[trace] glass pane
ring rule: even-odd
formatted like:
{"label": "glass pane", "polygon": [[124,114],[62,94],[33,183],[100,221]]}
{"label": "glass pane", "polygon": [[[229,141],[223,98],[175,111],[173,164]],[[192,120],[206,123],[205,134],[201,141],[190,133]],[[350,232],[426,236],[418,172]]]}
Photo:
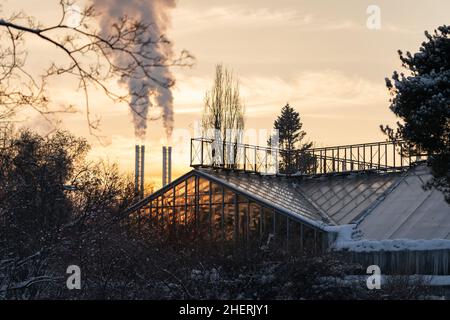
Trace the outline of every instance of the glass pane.
{"label": "glass pane", "polygon": [[177,198],[179,196],[181,196],[185,194],[185,186],[186,182],[184,181],[181,182],[175,186],[175,190]]}
{"label": "glass pane", "polygon": [[203,178],[200,177],[199,180],[199,192],[202,193],[209,193],[209,180],[207,180]]}
{"label": "glass pane", "polygon": [[187,204],[190,205],[194,205],[196,204],[195,199],[195,195],[188,195],[187,198]]}
{"label": "glass pane", "polygon": [[238,226],[239,234],[238,236],[240,240],[246,241],[248,236],[248,203],[239,203],[239,217]]}
{"label": "glass pane", "polygon": [[234,204],[235,200],[235,193],[230,190],[225,188],[225,195],[224,202],[227,203]]}
{"label": "glass pane", "polygon": [[249,235],[251,242],[260,238],[261,232],[260,228],[262,228],[261,223],[261,212],[260,207],[259,205],[255,203],[251,203],[250,205],[249,226]]}
{"label": "glass pane", "polygon": [[158,224],[158,228],[161,230],[165,229],[164,228],[164,219],[163,212],[161,207],[159,207],[158,210],[157,218]]}
{"label": "glass pane", "polygon": [[230,240],[234,239],[234,226],[235,226],[234,222],[235,218],[235,205],[233,204],[226,204],[224,208],[224,212],[225,222],[224,220],[225,228],[225,236],[226,240]]}
{"label": "glass pane", "polygon": [[195,177],[193,177],[195,176],[191,177],[187,179],[188,187],[188,195],[195,195]]}
{"label": "glass pane", "polygon": [[173,206],[174,202],[174,198],[173,197],[174,193],[173,192],[173,188],[171,188],[171,189],[165,192],[163,196],[163,206],[165,207],[169,207]]}
{"label": "glass pane", "polygon": [[193,237],[196,229],[196,222],[195,207],[193,206],[189,206],[187,207],[186,224],[185,222],[186,232]]}
{"label": "glass pane", "polygon": [[277,213],[275,215],[275,227],[276,227],[275,231],[275,235],[277,242],[282,243],[286,242],[287,232],[287,217],[281,214]]}
{"label": "glass pane", "polygon": [[325,236],[323,232],[317,231],[316,239],[317,253],[319,254],[323,253]]}
{"label": "glass pane", "polygon": [[291,219],[289,219],[289,247],[294,250],[298,250],[301,249],[301,223]]}
{"label": "glass pane", "polygon": [[185,181],[183,181],[175,187],[175,204],[178,205],[184,205],[185,201]]}
{"label": "glass pane", "polygon": [[156,207],[152,207],[149,219],[152,227],[157,226],[157,221],[158,217],[157,213],[158,215],[157,209]]}
{"label": "glass pane", "polygon": [[264,239],[268,240],[269,236],[274,234],[274,211],[271,209],[265,208],[263,209],[264,215],[263,214],[264,224],[264,229],[263,233],[264,235]]}
{"label": "glass pane", "polygon": [[163,207],[162,209],[162,213],[161,218],[162,228],[165,230],[167,230],[169,226],[172,222],[172,207],[170,206],[166,207]]}
{"label": "glass pane", "polygon": [[215,204],[221,204],[222,202],[222,187],[214,183],[211,183],[212,197],[212,203]]}
{"label": "glass pane", "polygon": [[185,206],[179,206],[178,209],[178,222],[180,226],[184,226],[186,221],[186,213]]}
{"label": "glass pane", "polygon": [[209,192],[205,194],[203,194],[205,193],[199,194],[199,204],[209,204],[210,202],[210,197]]}
{"label": "glass pane", "polygon": [[159,195],[157,199],[158,207],[161,207],[162,205],[162,197],[160,196]]}
{"label": "glass pane", "polygon": [[222,227],[221,210],[222,206],[217,204],[213,205],[212,206],[212,214],[211,218],[212,234],[212,239],[214,240],[218,240],[222,239]]}
{"label": "glass pane", "polygon": [[239,195],[238,198],[238,202],[241,203],[248,203],[248,199],[246,197]]}
{"label": "glass pane", "polygon": [[304,246],[304,251],[309,254],[315,253],[314,252],[314,230],[311,228],[305,225],[303,228]]}
{"label": "glass pane", "polygon": [[210,200],[209,199],[210,194],[209,193],[210,189],[209,186],[210,182],[208,180],[201,178],[199,178],[199,204],[209,204]]}
{"label": "glass pane", "polygon": [[209,205],[200,205],[199,208],[199,222],[198,220],[199,234],[200,238],[201,238],[205,239],[209,237],[210,227],[210,216]]}
{"label": "glass pane", "polygon": [[169,198],[171,202],[172,201],[173,195],[173,188],[171,188],[164,193],[164,198],[165,200],[169,200]]}

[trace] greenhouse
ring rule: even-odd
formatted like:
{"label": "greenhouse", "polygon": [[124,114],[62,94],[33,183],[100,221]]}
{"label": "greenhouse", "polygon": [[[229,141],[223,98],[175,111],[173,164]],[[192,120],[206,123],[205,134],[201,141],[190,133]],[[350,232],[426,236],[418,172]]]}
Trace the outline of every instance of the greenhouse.
{"label": "greenhouse", "polygon": [[[126,214],[131,214],[143,228],[149,228],[164,237],[182,237],[194,240],[221,241],[243,245],[254,243],[262,247],[275,243],[285,249],[310,254],[337,251],[344,253],[354,262],[367,264],[376,263],[389,272],[439,274],[449,274],[450,244],[450,208],[439,190],[426,190],[421,186],[433,176],[426,164],[426,155],[404,154],[405,146],[397,142],[383,142],[310,149],[301,154],[287,154],[283,151],[246,145],[230,145],[212,142],[206,139],[193,139],[191,146],[191,164],[192,170],[175,180],[149,196],[143,198],[127,210]],[[290,173],[281,171],[287,158],[290,162]]]}
{"label": "greenhouse", "polygon": [[266,244],[275,241],[288,247],[315,253],[322,252],[326,248],[327,242],[325,229],[327,220],[305,199],[298,195],[290,188],[287,180],[273,177],[204,169],[194,169],[145,199],[145,205],[141,205],[141,209],[137,211],[140,216],[151,220],[152,225],[163,233],[169,235],[175,235],[187,232],[197,239],[232,241],[246,243],[257,241],[262,244]]}

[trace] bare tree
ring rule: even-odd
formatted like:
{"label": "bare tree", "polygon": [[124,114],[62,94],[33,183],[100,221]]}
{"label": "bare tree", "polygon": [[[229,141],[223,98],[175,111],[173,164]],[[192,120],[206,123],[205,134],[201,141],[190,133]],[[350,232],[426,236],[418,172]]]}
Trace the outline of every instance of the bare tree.
{"label": "bare tree", "polygon": [[202,127],[204,136],[210,136],[212,131],[218,133],[214,138],[223,141],[235,142],[238,138],[238,132],[244,128],[244,118],[245,108],[240,98],[239,83],[231,71],[227,69],[221,64],[216,66],[215,80],[212,89],[206,92],[204,103],[204,111],[202,119]]}
{"label": "bare tree", "polygon": [[[67,22],[73,4],[72,0],[61,0],[59,4],[61,12],[59,22],[52,25],[45,25],[24,11],[13,13],[8,19],[0,18],[0,120],[12,118],[22,107],[29,106],[44,116],[50,113],[71,111],[71,106],[58,111],[51,107],[48,86],[50,78],[67,75],[75,79],[84,95],[84,104],[90,131],[98,128],[98,120],[91,118],[89,95],[91,88],[99,89],[115,102],[129,101],[131,94],[120,92],[110,86],[110,80],[145,76],[161,86],[168,87],[174,85],[174,80],[168,77],[155,76],[155,68],[171,66],[191,66],[194,58],[186,51],[182,51],[175,58],[156,56],[141,48],[151,43],[161,46],[170,42],[162,35],[156,38],[149,38],[148,34],[152,24],[134,20],[125,16],[112,23],[108,36],[97,29],[96,18],[100,14],[93,5],[89,5],[79,12],[79,21],[76,25]],[[44,45],[54,48],[63,54],[66,60],[59,62],[50,62],[42,74],[36,75],[28,68],[26,62],[28,53],[25,42],[26,35],[36,38]]]}
{"label": "bare tree", "polygon": [[211,90],[206,92],[204,103],[204,110],[202,120],[202,136],[213,140],[212,151],[212,161],[225,166],[235,166],[238,156],[238,150],[237,143],[241,142],[242,136],[242,131],[244,128],[244,119],[245,107],[241,100],[239,90],[239,83],[231,71],[227,69],[221,64],[216,66],[215,80]]}

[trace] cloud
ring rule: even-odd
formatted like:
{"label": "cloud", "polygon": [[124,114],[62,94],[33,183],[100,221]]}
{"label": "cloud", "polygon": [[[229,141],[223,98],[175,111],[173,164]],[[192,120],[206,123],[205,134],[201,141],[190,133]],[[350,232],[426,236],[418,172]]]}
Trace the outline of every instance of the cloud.
{"label": "cloud", "polygon": [[314,19],[313,15],[300,12],[300,11],[291,9],[275,10],[267,8],[250,9],[240,6],[228,6],[214,7],[204,10],[197,10],[194,8],[189,8],[181,7],[173,11],[173,22],[181,27],[182,32],[202,30],[225,26],[236,28],[248,27],[275,26],[293,26],[306,25],[312,23]]}
{"label": "cloud", "polygon": [[[376,83],[357,75],[350,75],[337,71],[328,70],[324,71],[303,72],[290,79],[285,79],[278,77],[269,77],[253,76],[240,78],[242,99],[246,105],[246,111],[249,116],[262,116],[271,114],[287,102],[298,105],[301,109],[313,113],[322,112],[337,112],[337,108],[352,108],[378,104],[387,104],[388,94],[383,82]],[[178,86],[175,92],[176,114],[197,114],[202,111],[204,93],[211,85],[213,79],[196,77],[179,76]]]}
{"label": "cloud", "polygon": [[[298,27],[298,31],[306,32],[355,31],[368,31],[365,21],[359,17],[356,20],[351,18],[341,19],[319,15],[309,12],[305,12],[292,8],[281,9],[265,8],[259,8],[253,9],[245,7],[241,5],[231,5],[227,6],[218,6],[203,10],[193,7],[186,7],[180,6],[173,12],[174,32],[182,34],[190,32],[209,31],[213,28],[265,28],[288,27]],[[379,31],[384,32],[406,34],[414,34],[418,32],[389,22],[383,22]]]}

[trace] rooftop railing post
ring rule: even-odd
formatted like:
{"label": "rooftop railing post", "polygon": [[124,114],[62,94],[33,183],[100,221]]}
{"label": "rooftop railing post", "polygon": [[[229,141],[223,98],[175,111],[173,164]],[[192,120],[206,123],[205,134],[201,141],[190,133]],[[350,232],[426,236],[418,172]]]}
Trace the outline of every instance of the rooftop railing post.
{"label": "rooftop railing post", "polygon": [[396,153],[395,146],[395,142],[392,143],[393,147],[393,167],[395,170],[396,164]]}
{"label": "rooftop railing post", "polygon": [[267,175],[268,171],[268,158],[267,160],[268,156],[268,149],[265,149],[264,155],[265,159],[265,172]]}
{"label": "rooftop railing post", "polygon": [[203,147],[204,143],[204,141],[205,140],[201,139],[201,166],[203,166],[204,162],[204,151],[203,149],[204,145]]}
{"label": "rooftop railing post", "polygon": [[357,160],[358,170],[361,170],[360,159],[360,147],[358,144],[357,149]]}
{"label": "rooftop railing post", "polygon": [[341,169],[342,166],[341,163],[339,159],[340,159],[340,149],[338,145],[337,150],[337,154],[338,168],[338,172],[341,172],[342,171],[342,167]]}
{"label": "rooftop railing post", "polygon": [[[318,166],[317,160],[318,162],[317,154],[313,152],[312,155],[313,153],[314,165],[314,173],[317,174]],[[319,160],[320,162],[320,159]]]}
{"label": "rooftop railing post", "polygon": [[226,166],[226,143],[224,139],[222,142],[223,146],[222,147],[222,165],[224,169]]}
{"label": "rooftop railing post", "polygon": [[378,151],[377,149],[378,155],[378,170],[380,170],[381,164],[381,145],[382,144],[378,143],[377,147]]}
{"label": "rooftop railing post", "polygon": [[190,151],[190,166],[194,165],[193,164],[192,154],[193,154],[192,150],[193,146],[193,138],[191,138]]}
{"label": "rooftop railing post", "polygon": [[363,170],[367,169],[366,168],[366,148],[365,146],[361,147],[363,148],[363,154],[362,158],[363,162],[362,167],[363,165]]}
{"label": "rooftop railing post", "polygon": [[345,146],[344,151],[344,171],[347,171],[347,149]]}
{"label": "rooftop railing post", "polygon": [[387,171],[388,163],[388,148],[387,143],[384,143],[385,149],[385,155],[384,153],[385,161],[385,165]]}
{"label": "rooftop railing post", "polygon": [[247,155],[247,147],[244,143],[243,149],[244,147],[243,156],[243,168],[244,172],[246,171]]}
{"label": "rooftop railing post", "polygon": [[350,170],[353,171],[354,169],[353,154],[352,146],[350,146],[350,151],[349,149],[350,155]]}
{"label": "rooftop railing post", "polygon": [[404,144],[400,143],[400,165],[402,169],[403,167],[403,151],[404,153],[403,149],[403,145]]}
{"label": "rooftop railing post", "polygon": [[257,148],[255,145],[254,150],[254,160],[255,162],[254,167],[254,171],[257,172]]}

